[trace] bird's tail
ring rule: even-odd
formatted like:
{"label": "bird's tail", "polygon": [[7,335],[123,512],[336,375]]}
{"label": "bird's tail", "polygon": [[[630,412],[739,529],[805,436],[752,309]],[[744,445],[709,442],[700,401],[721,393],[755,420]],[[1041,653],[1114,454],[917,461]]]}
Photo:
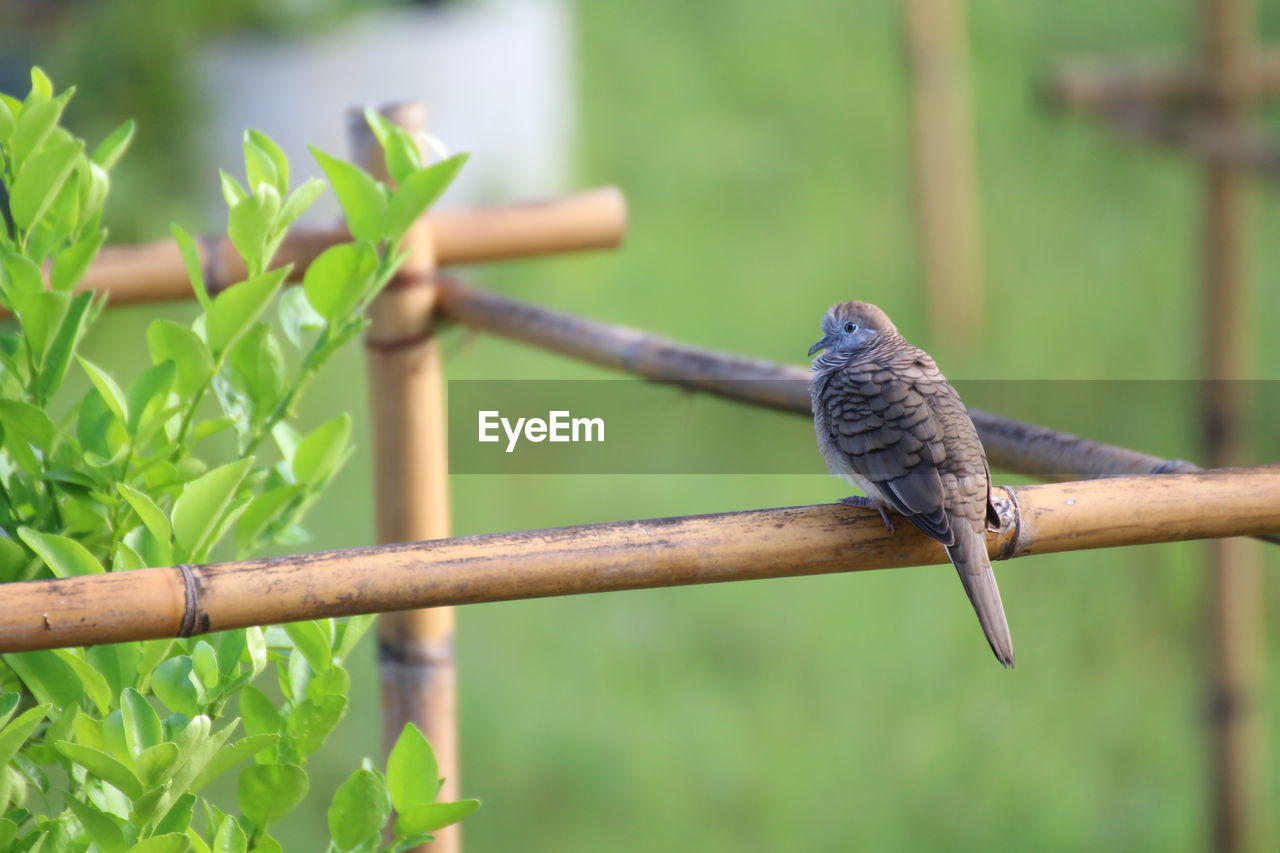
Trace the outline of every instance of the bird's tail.
{"label": "bird's tail", "polygon": [[967,520],[959,517],[951,519],[957,543],[947,547],[948,556],[955,566],[993,652],[1004,667],[1013,667],[1015,659],[1012,640],[994,573],[990,564],[983,535]]}

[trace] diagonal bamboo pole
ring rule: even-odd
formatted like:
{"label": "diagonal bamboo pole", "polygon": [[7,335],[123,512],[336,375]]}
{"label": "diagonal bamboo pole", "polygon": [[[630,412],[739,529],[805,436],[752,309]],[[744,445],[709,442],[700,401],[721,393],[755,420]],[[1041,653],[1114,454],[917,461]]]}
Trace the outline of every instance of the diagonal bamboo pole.
{"label": "diagonal bamboo pole", "polygon": [[[160,568],[6,584],[0,597],[0,653],[187,635],[247,626],[374,612],[648,588],[947,563],[942,546],[905,523],[888,532],[875,509],[829,504],[493,534],[209,565]],[[993,495],[1001,514],[1000,530],[988,532],[987,546],[993,560],[1068,551],[1280,531],[1280,465],[1192,473],[996,488]]]}
{"label": "diagonal bamboo pole", "polygon": [[[444,319],[642,378],[674,384],[755,405],[811,416],[807,385],[808,373],[804,368],[684,345],[653,334],[626,327],[597,322],[478,289],[447,278],[439,282],[439,309]],[[978,410],[969,410],[993,465],[1048,480],[1199,471],[1196,465],[1097,442]]]}
{"label": "diagonal bamboo pole", "polygon": [[[1257,550],[1244,539],[1214,541],[1209,547],[1207,612],[1211,641],[1207,675],[1212,773],[1213,848],[1224,853],[1256,848],[1257,814],[1262,802],[1263,728],[1261,713],[1263,586]],[[1203,322],[1203,390],[1201,412],[1205,457],[1212,466],[1234,464],[1244,448],[1244,398],[1238,381],[1249,374],[1246,300],[1250,178],[1248,170],[1237,164],[1210,161],[1205,164]],[[1210,86],[1209,116],[1224,133],[1238,132],[1245,124],[1253,97],[1254,8],[1251,0],[1204,0],[1202,6],[1205,66]]]}
{"label": "diagonal bamboo pole", "polygon": [[[1205,68],[1185,61],[1159,57],[1136,57],[1125,60],[1104,63],[1097,60],[1075,60],[1063,63],[1052,71],[1045,83],[1045,96],[1051,104],[1066,109],[1093,110],[1110,106],[1145,105],[1155,101],[1202,102],[1213,97],[1214,85]],[[1259,96],[1280,94],[1280,52],[1259,52],[1244,69],[1252,88]]]}
{"label": "diagonal bamboo pole", "polygon": [[[374,464],[378,541],[384,543],[447,538],[451,525],[443,365],[434,319],[435,287],[432,278],[436,262],[432,228],[424,218],[410,228],[401,245],[407,256],[395,276],[370,307],[370,325],[365,335],[374,439]],[[459,799],[456,666],[454,652],[455,617],[451,607],[385,613],[377,620],[378,658],[384,717],[384,742],[389,750],[406,724],[415,723],[433,745],[444,782],[439,795],[447,802]],[[390,182],[378,144],[361,111],[351,111],[349,129],[356,161],[381,180]],[[420,103],[410,103],[380,108],[389,120],[416,135],[425,131],[425,111]],[[436,833],[435,849],[445,853],[461,850],[460,830],[455,824]]]}

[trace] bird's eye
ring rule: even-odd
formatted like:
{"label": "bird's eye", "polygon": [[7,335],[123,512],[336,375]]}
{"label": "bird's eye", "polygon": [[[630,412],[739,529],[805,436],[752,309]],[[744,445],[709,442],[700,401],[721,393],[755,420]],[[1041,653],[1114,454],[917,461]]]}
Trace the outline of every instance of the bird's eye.
{"label": "bird's eye", "polygon": [[857,329],[857,325],[851,322],[847,322],[842,329],[846,333],[852,333]]}

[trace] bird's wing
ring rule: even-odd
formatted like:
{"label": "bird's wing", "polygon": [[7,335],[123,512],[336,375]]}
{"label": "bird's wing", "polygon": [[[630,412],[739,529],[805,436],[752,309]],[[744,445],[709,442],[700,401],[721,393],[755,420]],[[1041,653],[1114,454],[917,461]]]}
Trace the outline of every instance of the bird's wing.
{"label": "bird's wing", "polygon": [[892,364],[869,362],[849,365],[830,378],[823,397],[825,420],[832,445],[844,455],[852,469],[876,485],[885,501],[922,531],[948,546],[956,541],[946,511],[946,495],[939,467],[947,457],[942,430],[928,403],[929,389],[919,387],[926,378]]}

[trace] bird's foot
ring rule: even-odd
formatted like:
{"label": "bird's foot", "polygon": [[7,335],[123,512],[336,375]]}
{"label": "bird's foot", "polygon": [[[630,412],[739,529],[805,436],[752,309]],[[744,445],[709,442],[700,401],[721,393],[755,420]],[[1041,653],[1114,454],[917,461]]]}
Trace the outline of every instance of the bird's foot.
{"label": "bird's foot", "polygon": [[860,508],[875,508],[879,513],[883,523],[886,528],[891,534],[896,532],[896,528],[886,511],[884,507],[869,498],[855,495],[840,499],[839,503],[842,505]]}

